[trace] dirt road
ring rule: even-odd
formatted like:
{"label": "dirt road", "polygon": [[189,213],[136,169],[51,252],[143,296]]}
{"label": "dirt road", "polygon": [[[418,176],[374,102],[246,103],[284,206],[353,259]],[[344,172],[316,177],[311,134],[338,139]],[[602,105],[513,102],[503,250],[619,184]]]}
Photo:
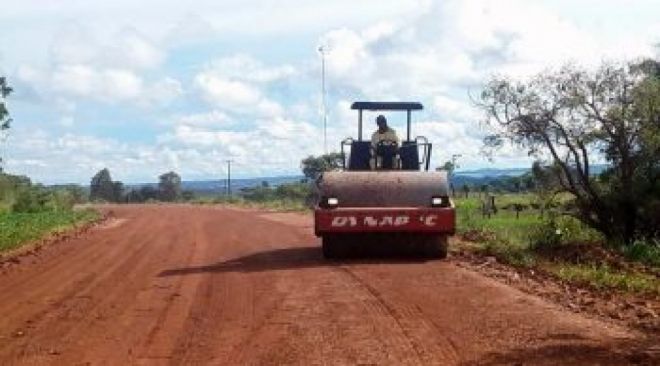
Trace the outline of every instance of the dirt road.
{"label": "dirt road", "polygon": [[105,364],[109,365],[194,364],[238,365],[243,364],[389,364],[393,365],[514,364],[628,364],[632,359],[621,351],[637,335],[632,331],[579,316],[446,261],[380,260],[327,263],[321,257],[318,240],[313,237],[310,219],[300,216],[208,207],[166,206],[112,207],[115,219],[78,237],[58,243],[3,270],[0,281],[0,364]]}

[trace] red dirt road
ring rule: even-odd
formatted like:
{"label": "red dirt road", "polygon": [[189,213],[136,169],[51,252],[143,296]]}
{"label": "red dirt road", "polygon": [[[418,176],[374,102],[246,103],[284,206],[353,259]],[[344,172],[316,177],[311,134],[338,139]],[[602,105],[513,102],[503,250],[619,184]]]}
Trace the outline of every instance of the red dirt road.
{"label": "red dirt road", "polygon": [[4,269],[0,277],[0,364],[122,365],[199,364],[230,365],[253,364],[326,364],[452,365],[457,364],[595,364],[620,365],[635,361],[622,350],[638,336],[635,332],[565,311],[549,303],[445,261],[383,260],[356,260],[344,262],[325,262],[321,257],[318,240],[312,236],[311,220],[303,216],[263,213],[245,210],[184,206],[125,206],[112,208],[116,219],[81,236],[51,246],[32,256],[21,257],[21,263]]}

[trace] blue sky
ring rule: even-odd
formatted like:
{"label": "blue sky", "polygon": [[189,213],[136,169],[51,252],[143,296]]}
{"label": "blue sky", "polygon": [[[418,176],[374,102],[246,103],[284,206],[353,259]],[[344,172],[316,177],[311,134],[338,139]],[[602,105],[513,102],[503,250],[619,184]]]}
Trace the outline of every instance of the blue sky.
{"label": "blue sky", "polygon": [[[626,1],[605,0],[559,1],[488,0],[460,1],[408,0],[404,1],[340,0],[321,2],[285,0],[172,1],[139,1],[25,0],[18,2],[0,0],[2,31],[0,35],[0,73],[6,75],[16,91],[8,101],[15,125],[0,145],[5,170],[48,183],[76,182],[85,184],[96,171],[107,166],[115,179],[130,182],[154,181],[159,173],[175,169],[187,180],[224,178],[224,159],[235,160],[235,176],[246,177],[298,174],[301,157],[323,152],[320,106],[320,60],[317,47],[324,44],[330,49],[327,59],[329,145],[334,148],[343,137],[356,134],[355,115],[348,107],[353,100],[419,100],[427,109],[418,115],[413,134],[428,136],[435,144],[433,165],[439,165],[453,154],[462,154],[461,168],[530,166],[530,158],[513,148],[505,148],[492,164],[480,155],[481,138],[487,133],[468,97],[490,74],[506,74],[519,79],[572,61],[590,67],[604,60],[621,60],[659,56],[660,28],[660,4],[654,0]],[[402,121],[393,116],[392,124],[402,133]]]}

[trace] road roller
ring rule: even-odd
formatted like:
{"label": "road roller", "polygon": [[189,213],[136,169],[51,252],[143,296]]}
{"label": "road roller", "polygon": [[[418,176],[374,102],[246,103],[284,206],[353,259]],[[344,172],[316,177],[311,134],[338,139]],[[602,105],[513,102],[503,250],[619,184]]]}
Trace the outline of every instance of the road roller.
{"label": "road roller", "polygon": [[[409,253],[426,257],[443,258],[447,257],[448,237],[455,233],[455,206],[449,195],[449,185],[447,171],[429,171],[433,144],[424,136],[412,137],[411,120],[412,111],[423,110],[422,104],[417,102],[354,102],[350,108],[358,112],[358,129],[357,138],[348,137],[341,142],[342,170],[323,172],[315,181],[317,200],[314,210],[316,236],[321,237],[324,258],[338,258],[360,252],[367,255],[374,253]],[[385,111],[390,114],[405,112],[407,132],[400,143],[393,141],[379,141],[375,147],[370,139],[363,139],[363,111]]]}

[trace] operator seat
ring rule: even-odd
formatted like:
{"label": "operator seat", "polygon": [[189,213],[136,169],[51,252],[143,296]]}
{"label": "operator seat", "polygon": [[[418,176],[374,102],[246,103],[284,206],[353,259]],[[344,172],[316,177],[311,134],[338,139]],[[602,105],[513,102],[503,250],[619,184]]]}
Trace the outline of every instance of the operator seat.
{"label": "operator seat", "polygon": [[351,146],[348,169],[351,170],[370,170],[370,166],[369,163],[371,156],[370,150],[371,146],[371,141],[353,141],[350,146]]}
{"label": "operator seat", "polygon": [[401,148],[399,149],[399,153],[401,164],[401,170],[411,170],[418,171],[420,168],[419,153],[418,146],[416,141],[403,141]]}

